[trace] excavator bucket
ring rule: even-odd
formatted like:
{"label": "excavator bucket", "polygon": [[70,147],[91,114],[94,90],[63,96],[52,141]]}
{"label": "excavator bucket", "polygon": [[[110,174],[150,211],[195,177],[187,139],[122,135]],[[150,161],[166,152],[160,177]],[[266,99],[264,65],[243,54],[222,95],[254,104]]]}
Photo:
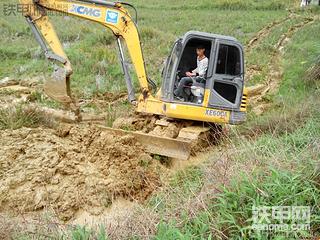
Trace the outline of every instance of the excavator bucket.
{"label": "excavator bucket", "polygon": [[182,160],[186,160],[190,157],[192,142],[190,141],[159,136],[151,135],[139,132],[126,131],[121,129],[116,129],[103,126],[99,125],[100,129],[110,132],[118,136],[121,136],[129,134],[133,135],[141,145],[145,147],[146,151],[150,153],[169,157],[173,158],[177,158]]}
{"label": "excavator bucket", "polygon": [[44,85],[44,90],[47,95],[53,99],[65,105],[72,103],[72,101],[70,91],[70,80],[68,75],[67,74],[65,69],[60,67],[57,67],[51,77],[45,80]]}

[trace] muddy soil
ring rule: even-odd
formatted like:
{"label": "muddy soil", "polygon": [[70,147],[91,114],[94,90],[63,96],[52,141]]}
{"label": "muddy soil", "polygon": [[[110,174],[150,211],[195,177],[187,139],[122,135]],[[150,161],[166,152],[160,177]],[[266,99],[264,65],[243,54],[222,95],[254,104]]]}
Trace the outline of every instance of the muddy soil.
{"label": "muddy soil", "polygon": [[10,130],[0,131],[0,212],[15,215],[43,210],[52,210],[60,219],[65,221],[73,218],[78,212],[85,211],[93,215],[99,215],[112,204],[115,199],[120,198],[143,201],[156,189],[161,185],[160,172],[164,171],[160,165],[150,157],[133,137],[129,136],[118,137],[102,131],[92,126],[79,126],[63,125],[56,129],[34,129],[24,128],[17,130]]}
{"label": "muddy soil", "polygon": [[127,117],[120,117],[116,119],[113,123],[112,127],[115,128],[124,129],[122,130],[138,131],[146,133],[148,133],[153,129],[156,127],[156,122],[159,118],[159,117],[149,114],[129,113]]}
{"label": "muddy soil", "polygon": [[192,121],[184,120],[179,120],[175,119],[174,121],[171,119],[162,118],[159,116],[150,114],[134,113],[129,116],[125,118],[124,117],[118,118],[115,120],[112,127],[121,129],[126,130],[137,131],[153,135],[171,138],[177,138],[181,129],[188,126],[192,126]]}

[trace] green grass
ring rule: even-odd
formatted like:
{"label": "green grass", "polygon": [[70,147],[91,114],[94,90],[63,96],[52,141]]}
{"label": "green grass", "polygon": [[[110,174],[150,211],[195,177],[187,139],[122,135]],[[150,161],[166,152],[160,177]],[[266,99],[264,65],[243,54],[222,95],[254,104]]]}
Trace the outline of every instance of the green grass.
{"label": "green grass", "polygon": [[102,240],[106,240],[108,239],[106,235],[106,233],[103,227],[101,226],[99,231],[96,233],[95,233],[87,228],[85,227],[78,226],[73,230],[71,232],[71,238],[74,240],[87,240],[91,239]]}
{"label": "green grass", "polygon": [[180,0],[172,2],[173,1],[167,0],[158,1],[152,0],[148,1],[148,5],[138,0],[134,0],[133,3],[140,8],[144,8],[148,9],[156,7],[166,10],[171,9],[177,10],[192,9],[202,10],[206,9],[213,10],[211,9],[238,10],[283,10],[289,6],[292,6],[292,1],[288,1],[288,0],[280,2],[276,0],[271,0],[267,2],[262,0],[251,0],[247,1],[235,0],[215,0],[217,1],[204,0],[196,4],[192,1],[186,1]]}
{"label": "green grass", "polygon": [[303,16],[297,16],[282,23],[273,27],[268,35],[250,52],[246,56],[246,62],[248,66],[252,65],[256,65],[261,69],[261,73],[257,75],[249,82],[247,82],[247,85],[254,85],[258,83],[264,82],[268,74],[269,70],[269,64],[276,50],[275,47],[282,35],[287,32],[292,26],[303,21]]}
{"label": "green grass", "polygon": [[218,196],[217,200],[212,203],[212,211],[215,215],[218,224],[217,228],[221,230],[226,235],[231,239],[268,239],[267,234],[259,234],[249,228],[252,223],[252,206],[311,206],[312,210],[312,215],[311,226],[315,232],[301,231],[288,233],[287,235],[282,233],[275,233],[270,236],[277,237],[289,237],[293,239],[316,236],[319,232],[316,230],[320,223],[320,217],[319,200],[320,194],[319,183],[314,180],[319,176],[310,175],[306,175],[306,171],[303,168],[298,172],[293,173],[289,171],[271,169],[270,172],[262,172],[249,178],[244,176],[241,181],[235,181]]}
{"label": "green grass", "polygon": [[23,127],[35,127],[44,126],[51,127],[53,126],[53,122],[48,118],[44,112],[35,107],[24,105],[18,105],[13,107],[7,108],[1,108],[0,111],[0,130],[6,129],[10,129],[12,130],[17,129]]}
{"label": "green grass", "polygon": [[[199,212],[195,218],[186,217],[182,217],[177,225],[176,221],[163,222],[159,224],[155,239],[238,239],[271,239],[297,239],[303,237],[309,237],[316,236],[319,232],[320,216],[319,199],[320,195],[319,182],[315,181],[318,175],[307,175],[303,172],[299,173],[288,172],[272,169],[268,172],[261,172],[250,177],[244,176],[240,179],[236,179],[213,200],[208,203],[208,209]],[[258,234],[249,227],[253,224],[252,215],[252,206],[312,206],[311,228],[314,232],[303,231],[293,232],[287,234],[278,233],[270,234],[268,238],[267,234]]]}
{"label": "green grass", "polygon": [[79,225],[75,226],[71,226],[62,233],[54,232],[53,235],[51,230],[50,233],[46,233],[42,234],[41,233],[37,234],[29,233],[31,234],[24,234],[16,233],[12,239],[21,240],[46,239],[51,239],[68,240],[70,239],[75,240],[92,240],[90,239],[99,240],[106,240],[110,239],[108,238],[106,233],[105,228],[103,225],[99,226],[97,231],[94,231],[88,227],[84,226],[80,226]]}
{"label": "green grass", "polygon": [[305,78],[306,74],[306,70],[315,63],[320,54],[320,45],[319,41],[315,41],[318,37],[318,33],[320,26],[319,21],[315,21],[315,23],[304,28],[294,35],[290,44],[285,53],[284,58],[283,65],[286,70],[283,79],[283,81],[280,87],[279,92],[276,98],[279,102],[284,97],[289,101],[301,101],[307,96],[309,96],[315,93],[316,97],[319,90],[319,85],[312,85],[306,84]]}
{"label": "green grass", "polygon": [[204,183],[204,179],[203,172],[201,168],[194,166],[192,166],[187,168],[176,173],[170,180],[169,185],[167,190],[153,196],[148,202],[149,207],[154,208],[157,213],[164,214],[170,214],[168,215],[175,214],[172,212],[177,212],[177,209],[180,209],[186,201],[196,194],[199,193]]}
{"label": "green grass", "polygon": [[310,84],[307,73],[307,69],[317,64],[318,55],[320,57],[319,43],[316,39],[318,38],[317,34],[320,28],[320,25],[318,21],[301,29],[297,33],[293,35],[289,43],[284,50],[284,54],[280,63],[285,71],[280,85],[279,91],[270,98],[270,100],[273,104],[273,109],[265,113],[264,115],[257,118],[256,115],[249,112],[249,120],[241,127],[250,131],[274,132],[276,131],[281,133],[283,129],[286,131],[292,131],[299,127],[299,125],[304,123],[306,119],[319,111],[317,106],[319,103],[319,85],[317,80],[312,81],[315,84]]}

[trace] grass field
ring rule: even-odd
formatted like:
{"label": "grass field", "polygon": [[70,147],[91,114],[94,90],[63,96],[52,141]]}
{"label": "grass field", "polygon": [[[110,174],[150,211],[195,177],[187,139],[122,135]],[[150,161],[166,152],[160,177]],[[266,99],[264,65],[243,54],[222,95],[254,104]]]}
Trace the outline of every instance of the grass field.
{"label": "grass field", "polygon": [[[148,74],[160,85],[161,79],[160,74],[163,62],[170,51],[173,41],[190,29],[235,36],[246,46],[252,38],[262,29],[273,22],[281,21],[294,12],[294,17],[273,27],[269,31],[250,52],[246,53],[247,68],[257,65],[260,70],[247,85],[251,85],[264,82],[268,75],[278,39],[293,26],[312,16],[315,20],[294,32],[279,57],[279,64],[283,71],[279,88],[274,94],[267,95],[263,100],[272,105],[261,117],[249,111],[249,120],[243,125],[230,130],[229,136],[219,147],[220,151],[214,151],[204,162],[197,166],[191,166],[176,173],[165,187],[151,197],[147,203],[129,219],[130,227],[119,227],[116,232],[109,231],[108,226],[102,225],[98,230],[85,226],[73,226],[64,231],[42,229],[32,233],[24,232],[13,232],[14,239],[147,239],[279,239],[318,239],[320,235],[320,103],[320,77],[312,78],[306,72],[312,65],[319,69],[320,44],[319,40],[320,24],[319,17],[320,11],[317,7],[304,10],[298,9],[299,1],[261,0],[204,0],[200,1],[182,0],[171,1],[167,0],[129,1],[136,6],[139,12],[139,26]],[[125,90],[125,85],[118,60],[116,47],[111,33],[100,26],[84,21],[67,17],[54,17],[54,22],[74,69],[72,87],[77,97],[89,99],[98,93],[111,92],[117,93]],[[40,75],[49,76],[50,64],[46,62],[29,29],[21,16],[0,16],[0,79],[8,76],[14,78],[30,78]],[[252,206],[310,206],[311,210],[310,230],[284,232],[257,232],[252,229]],[[101,89],[96,89],[96,79],[102,79],[103,83]],[[52,104],[44,101],[44,105]],[[125,104],[123,108],[130,108]]]}

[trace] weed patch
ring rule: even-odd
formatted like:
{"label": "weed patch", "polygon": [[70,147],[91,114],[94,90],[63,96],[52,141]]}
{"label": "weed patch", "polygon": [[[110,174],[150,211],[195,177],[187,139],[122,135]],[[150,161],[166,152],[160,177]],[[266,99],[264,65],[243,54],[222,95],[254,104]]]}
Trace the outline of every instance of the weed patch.
{"label": "weed patch", "polygon": [[0,129],[17,129],[23,127],[36,127],[43,126],[52,127],[53,125],[53,121],[48,118],[44,112],[40,110],[36,107],[24,105],[18,105],[13,107],[0,109]]}
{"label": "weed patch", "polygon": [[320,55],[313,65],[307,70],[306,75],[304,79],[306,83],[309,87],[314,87],[319,88],[320,84]]}

